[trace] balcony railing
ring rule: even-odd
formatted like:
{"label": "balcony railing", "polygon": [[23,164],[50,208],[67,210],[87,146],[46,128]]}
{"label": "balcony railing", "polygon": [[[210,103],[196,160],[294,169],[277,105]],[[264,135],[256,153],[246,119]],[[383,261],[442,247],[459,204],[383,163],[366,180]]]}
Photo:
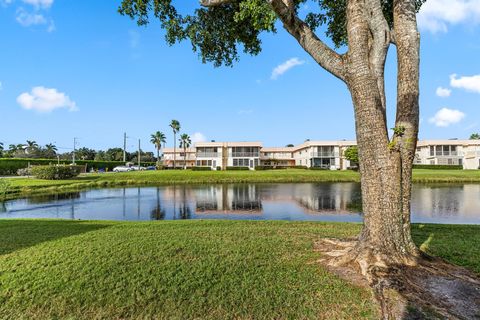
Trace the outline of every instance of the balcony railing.
{"label": "balcony railing", "polygon": [[337,152],[312,152],[311,155],[311,157],[318,158],[332,158],[339,157],[339,153]]}
{"label": "balcony railing", "polygon": [[[193,155],[187,155],[186,160],[188,161],[192,161],[196,159],[197,158]],[[163,159],[163,160],[168,161],[173,161],[174,159],[174,157],[172,156],[165,156]],[[184,156],[181,156],[177,155],[175,159],[177,161],[182,161],[184,160]]]}
{"label": "balcony railing", "polygon": [[199,152],[196,154],[197,158],[215,158],[219,157],[219,153],[217,152]]}
{"label": "balcony railing", "polygon": [[259,152],[233,152],[228,155],[231,157],[259,157]]}
{"label": "balcony railing", "polygon": [[430,153],[430,157],[441,156],[463,156],[463,154],[462,152],[452,151],[436,151],[434,156],[432,153]]}
{"label": "balcony railing", "polygon": [[266,154],[262,154],[259,156],[263,159],[280,159],[278,160],[286,159],[286,160],[290,159],[294,159],[292,155],[290,154],[286,155],[282,154],[272,154],[264,155]]}

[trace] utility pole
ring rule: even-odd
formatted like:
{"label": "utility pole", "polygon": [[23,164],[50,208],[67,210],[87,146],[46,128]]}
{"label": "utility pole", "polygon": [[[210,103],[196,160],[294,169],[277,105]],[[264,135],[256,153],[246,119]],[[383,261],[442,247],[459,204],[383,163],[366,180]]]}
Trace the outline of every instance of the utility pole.
{"label": "utility pole", "polygon": [[126,163],[126,149],[127,135],[125,131],[124,136],[123,152],[123,162]]}
{"label": "utility pole", "polygon": [[141,141],[139,138],[138,143],[138,165],[140,171],[141,159]]}
{"label": "utility pole", "polygon": [[77,139],[78,138],[74,137],[73,144],[73,165],[75,165],[75,159],[76,147],[76,143]]}

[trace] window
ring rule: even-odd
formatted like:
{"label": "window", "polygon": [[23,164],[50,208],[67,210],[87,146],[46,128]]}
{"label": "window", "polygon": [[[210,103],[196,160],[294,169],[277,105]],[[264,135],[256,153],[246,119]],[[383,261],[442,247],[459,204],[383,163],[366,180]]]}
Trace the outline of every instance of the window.
{"label": "window", "polygon": [[449,158],[447,163],[449,164],[447,165],[453,165],[453,159]]}
{"label": "window", "polygon": [[449,156],[450,154],[450,150],[449,146],[443,146],[443,155],[445,156]]}
{"label": "window", "polygon": [[[238,167],[248,167],[249,165],[249,159],[233,159],[233,166]],[[258,161],[258,159],[255,160]]]}
{"label": "window", "polygon": [[435,154],[434,147],[432,146],[430,146],[430,156],[435,156]]}
{"label": "window", "polygon": [[463,166],[463,159],[458,159],[458,165]]}
{"label": "window", "polygon": [[441,156],[442,154],[442,146],[437,146],[435,147],[436,155],[437,156]]}

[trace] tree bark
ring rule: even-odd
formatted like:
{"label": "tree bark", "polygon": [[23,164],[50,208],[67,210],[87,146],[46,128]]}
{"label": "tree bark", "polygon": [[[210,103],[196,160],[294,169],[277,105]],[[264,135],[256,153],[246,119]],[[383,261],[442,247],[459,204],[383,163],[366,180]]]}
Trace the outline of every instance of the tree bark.
{"label": "tree bark", "polygon": [[[386,103],[383,88],[383,70],[386,52],[382,42],[385,36],[378,32],[379,26],[385,26],[381,20],[376,26],[370,19],[372,12],[368,4],[373,1],[349,0],[347,10],[349,49],[347,54],[346,81],[351,93],[355,114],[357,142],[359,151],[364,220],[364,225],[356,250],[359,255],[373,254],[376,260],[389,264],[413,264],[418,253],[410,234],[410,206],[412,166],[418,130],[418,110],[418,45],[412,47],[411,32],[407,36],[409,41],[402,44],[400,51],[404,50],[399,58],[398,80],[399,94],[397,119],[395,133],[391,141],[388,135],[385,107]],[[410,1],[398,1],[399,20],[404,21],[403,12],[413,9],[413,17],[415,14],[414,7],[410,8],[407,4],[414,4]],[[375,38],[379,33],[383,39]],[[412,25],[404,27],[410,30]],[[415,31],[415,40],[419,40]],[[378,43],[377,51],[374,44]]]}

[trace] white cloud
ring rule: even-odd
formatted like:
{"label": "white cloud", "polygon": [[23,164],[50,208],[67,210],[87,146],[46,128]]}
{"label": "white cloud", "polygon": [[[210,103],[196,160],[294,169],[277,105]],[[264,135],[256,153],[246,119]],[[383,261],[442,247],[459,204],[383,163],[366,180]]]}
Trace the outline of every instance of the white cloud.
{"label": "white cloud", "polygon": [[76,111],[78,110],[75,102],[70,99],[66,94],[58,91],[54,88],[46,88],[42,86],[37,86],[39,87],[34,87],[30,93],[28,92],[23,93],[17,97],[17,103],[23,108],[27,110],[34,110],[40,112],[50,112],[56,109],[66,108],[70,111]]}
{"label": "white cloud", "polygon": [[456,74],[452,74],[450,77],[450,85],[455,88],[460,88],[471,92],[480,93],[480,73],[479,75],[469,76],[463,76],[459,78],[458,79]]}
{"label": "white cloud", "polygon": [[199,132],[197,132],[193,134],[192,133],[191,140],[193,144],[200,142],[205,142],[207,140],[205,135]]}
{"label": "white cloud", "polygon": [[29,4],[33,6],[38,9],[41,8],[46,9],[50,8],[53,4],[54,0],[22,0],[24,3]]}
{"label": "white cloud", "polygon": [[451,90],[447,88],[439,87],[436,90],[436,95],[443,98],[449,97],[451,94]]}
{"label": "white cloud", "polygon": [[447,32],[448,28],[448,25],[453,25],[463,23],[477,24],[480,23],[480,0],[427,0],[422,6],[417,18],[420,29],[428,30],[433,33],[440,32]]}
{"label": "white cloud", "polygon": [[305,63],[306,62],[295,57],[288,60],[274,68],[271,75],[271,80],[275,80],[289,70],[294,67]]}
{"label": "white cloud", "polygon": [[433,117],[429,119],[429,122],[434,124],[435,126],[440,127],[448,127],[449,125],[454,124],[459,122],[463,119],[465,118],[465,114],[462,112],[458,110],[445,108],[441,108]]}
{"label": "white cloud", "polygon": [[38,13],[30,13],[26,11],[22,8],[17,9],[16,21],[24,27],[26,27],[34,25],[40,25],[47,24],[47,20],[42,14]]}

